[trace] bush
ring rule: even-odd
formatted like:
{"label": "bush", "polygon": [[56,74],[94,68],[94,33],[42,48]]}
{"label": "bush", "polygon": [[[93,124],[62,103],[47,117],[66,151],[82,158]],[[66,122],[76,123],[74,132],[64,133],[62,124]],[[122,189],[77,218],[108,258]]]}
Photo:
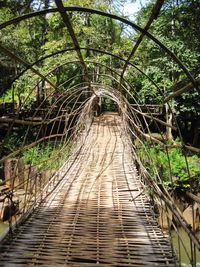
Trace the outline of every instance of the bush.
{"label": "bush", "polygon": [[35,147],[31,148],[23,153],[24,160],[26,164],[30,164],[38,167],[39,170],[50,169],[56,169],[60,167],[67,159],[71,150],[71,145],[69,142],[68,145],[67,145],[62,142],[57,142],[56,144],[53,142],[47,142],[45,143],[36,145]]}
{"label": "bush", "polygon": [[186,158],[182,152],[181,149],[173,148],[168,149],[168,151],[164,150],[158,145],[148,148],[139,148],[139,155],[142,162],[149,172],[151,176],[156,177],[156,172],[157,172],[162,181],[166,186],[175,188],[186,189],[192,187],[200,187],[200,158],[196,155],[191,155]]}

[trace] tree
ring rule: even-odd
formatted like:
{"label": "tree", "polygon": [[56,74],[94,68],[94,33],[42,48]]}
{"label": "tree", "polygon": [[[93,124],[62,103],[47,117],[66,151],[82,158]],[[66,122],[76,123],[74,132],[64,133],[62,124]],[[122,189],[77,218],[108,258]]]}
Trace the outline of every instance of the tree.
{"label": "tree", "polygon": [[[200,13],[200,5],[199,1],[185,0],[176,1],[172,0],[166,0],[160,15],[150,28],[150,32],[156,36],[156,38],[163,42],[167,47],[179,57],[192,74],[196,77],[199,75],[199,69],[200,53],[199,48],[200,34],[198,30],[196,24],[199,19]],[[151,41],[146,38],[141,45],[136,56],[136,60],[138,61],[138,65],[155,81],[161,90],[163,95],[166,96],[173,91],[181,81],[181,87],[188,83],[188,80],[179,66],[171,60],[167,54]],[[189,99],[200,99],[199,93],[195,91],[191,93],[185,93],[180,97],[171,102],[171,105],[175,112],[189,111],[192,112],[199,109],[198,101],[192,101]],[[153,1],[151,1],[138,13],[137,20],[139,25],[144,26],[145,22],[150,15],[152,9]],[[146,101],[151,102],[154,98],[150,91],[145,88],[149,86],[146,79],[140,78],[145,82],[141,83],[140,94],[144,94]],[[173,119],[167,107],[167,122],[169,122]],[[168,138],[170,138],[170,129],[167,129]],[[189,24],[189,28],[185,26]],[[160,99],[162,104],[162,96]],[[189,106],[186,102],[191,104]],[[184,99],[188,99],[185,102]]]}

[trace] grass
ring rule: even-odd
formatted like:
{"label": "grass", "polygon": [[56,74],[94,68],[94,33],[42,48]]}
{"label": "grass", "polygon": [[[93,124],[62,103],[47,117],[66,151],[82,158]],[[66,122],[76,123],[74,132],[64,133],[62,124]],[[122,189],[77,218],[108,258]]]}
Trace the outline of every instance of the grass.
{"label": "grass", "polygon": [[168,149],[168,151],[162,149],[159,145],[151,146],[150,147],[148,143],[148,147],[139,147],[138,154],[144,165],[148,170],[151,176],[156,177],[156,171],[164,184],[169,187],[174,188],[178,188],[182,190],[186,190],[190,187],[193,191],[199,189],[200,185],[200,158],[196,155],[188,155],[186,158],[181,149],[173,148]]}
{"label": "grass", "polygon": [[62,142],[49,142],[51,141],[40,144],[39,144],[23,153],[23,157],[25,162],[25,164],[30,165],[30,164],[36,166],[41,171],[47,169],[57,169],[66,161],[69,156],[70,152],[72,148],[72,144],[70,143],[67,144]]}

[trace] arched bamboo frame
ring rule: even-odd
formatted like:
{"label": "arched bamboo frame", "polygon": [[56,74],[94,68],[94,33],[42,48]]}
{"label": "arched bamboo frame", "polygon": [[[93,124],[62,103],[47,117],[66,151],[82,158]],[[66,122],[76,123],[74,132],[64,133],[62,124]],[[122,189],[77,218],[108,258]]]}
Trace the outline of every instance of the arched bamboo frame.
{"label": "arched bamboo frame", "polygon": [[[122,17],[116,15],[93,9],[80,7],[66,7],[64,8],[65,12],[83,12],[92,14],[96,14],[101,16],[108,17],[115,20],[125,23],[125,24],[130,26],[141,33],[145,35],[151,40],[164,50],[174,61],[174,62],[178,64],[179,66],[183,71],[196,89],[198,89],[198,84],[195,80],[194,78],[186,67],[183,63],[175,54],[153,35],[144,29],[140,27],[134,23]],[[15,23],[19,23],[19,22],[24,20],[30,18],[51,13],[55,13],[59,11],[58,8],[52,8],[54,9],[43,10],[36,12],[31,13],[20,16],[3,23],[0,26],[0,30],[6,27]],[[77,49],[76,46],[75,49]]]}
{"label": "arched bamboo frame", "polygon": [[[116,15],[93,9],[80,7],[64,7],[63,14],[69,12],[82,12],[92,14],[94,14],[112,19],[123,23],[131,27],[154,42],[157,45],[179,66],[190,81],[192,85],[188,89],[188,91],[195,87],[198,91],[198,84],[194,78],[184,64],[173,52],[173,51],[168,48],[153,35],[148,32],[145,28],[140,27],[134,23],[122,17]],[[30,69],[34,72],[41,78],[49,82],[47,77],[40,72],[34,69],[34,66],[48,58],[67,52],[72,51],[88,50],[103,54],[106,54],[112,57],[116,58],[122,62],[133,67],[139,71],[143,75],[160,91],[161,91],[157,84],[146,74],[129,60],[118,56],[106,51],[89,47],[86,48],[77,46],[63,50],[55,52],[51,54],[41,58],[35,62],[31,63],[28,63],[18,57],[16,54],[9,50],[0,43],[0,49],[6,54],[10,57],[15,59],[26,67],[18,76],[16,76],[13,82],[21,76],[26,71]],[[58,13],[59,11],[62,16],[62,10],[59,10],[59,8],[52,8],[54,9],[43,10],[23,15],[5,22],[0,25],[0,30],[6,27],[20,22],[24,20],[42,15],[45,15],[51,13]],[[81,59],[79,62],[85,70],[85,73],[88,74],[84,64],[87,61],[81,62]],[[164,101],[165,101],[174,97],[173,95],[169,95]],[[51,81],[50,83],[55,89],[56,87]],[[198,241],[194,240],[196,244],[198,248]],[[123,71],[121,75],[123,78]]]}

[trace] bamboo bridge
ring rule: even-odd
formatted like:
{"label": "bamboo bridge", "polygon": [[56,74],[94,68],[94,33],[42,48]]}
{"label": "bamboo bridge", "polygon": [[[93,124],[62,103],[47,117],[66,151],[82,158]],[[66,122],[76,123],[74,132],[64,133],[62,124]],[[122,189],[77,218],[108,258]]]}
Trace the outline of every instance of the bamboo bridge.
{"label": "bamboo bridge", "polygon": [[60,174],[63,178],[52,193],[36,208],[24,224],[10,237],[6,238],[5,242],[1,247],[0,266],[33,266],[37,265],[46,266],[158,266],[176,266],[169,239],[161,230],[156,222],[155,216],[150,202],[144,192],[144,187],[138,175],[131,149],[130,141],[124,133],[120,117],[115,114],[105,114],[95,119],[89,131],[87,138],[78,154],[73,155],[61,170]]}
{"label": "bamboo bridge", "polygon": [[[186,263],[181,261],[183,256],[187,257],[188,266],[197,267],[200,262],[200,244],[196,230],[200,227],[200,200],[197,192],[178,188],[178,193],[174,192],[174,185],[179,185],[180,180],[179,173],[173,174],[173,159],[169,155],[175,148],[181,153],[184,173],[187,181],[194,184],[200,178],[191,175],[189,157],[194,154],[197,158],[195,164],[199,166],[199,147],[200,127],[196,126],[191,143],[185,142],[182,124],[174,110],[173,101],[184,93],[192,91],[199,92],[200,77],[194,77],[173,51],[150,33],[149,29],[160,13],[164,0],[156,0],[146,25],[142,27],[124,17],[104,11],[80,6],[68,5],[68,1],[57,0],[53,1],[40,1],[47,6],[34,5],[36,1],[27,1],[34,4],[30,14],[26,5],[22,9],[22,13],[15,17],[8,15],[8,20],[2,18],[0,26],[0,52],[2,57],[14,65],[8,71],[5,66],[0,66],[7,75],[0,75],[0,97],[9,91],[11,99],[0,104],[0,225],[6,228],[0,238],[0,266],[10,267],[25,266],[111,266],[115,267],[132,266],[160,267],[181,266]],[[166,56],[169,66],[173,66],[183,81],[178,84],[161,86],[155,78],[143,69],[133,58],[144,38],[152,43]],[[72,19],[85,22],[91,16],[88,26],[95,36],[97,19],[122,27],[121,35],[130,36],[130,51],[120,51],[119,46],[111,51],[105,51],[106,44],[94,45],[90,35],[73,26]],[[29,57],[30,47],[22,53],[15,46],[15,42],[7,43],[7,34],[15,28],[22,26],[30,33],[32,25],[40,25],[43,31],[40,53],[35,53],[38,48],[33,47],[33,56]],[[62,38],[59,33],[53,34],[52,28],[48,29],[55,38],[52,45],[46,44],[47,20],[53,16],[62,30]],[[159,98],[158,102],[142,100],[138,88],[137,75],[149,86],[149,91]],[[159,150],[164,159],[161,167],[156,154]],[[179,201],[183,196],[188,200],[185,208]],[[185,243],[180,233],[182,229],[188,239]],[[173,232],[179,241],[174,245]],[[111,33],[106,33],[108,40],[112,39]],[[178,141],[168,138],[174,134]],[[79,41],[81,35],[84,41]]]}

